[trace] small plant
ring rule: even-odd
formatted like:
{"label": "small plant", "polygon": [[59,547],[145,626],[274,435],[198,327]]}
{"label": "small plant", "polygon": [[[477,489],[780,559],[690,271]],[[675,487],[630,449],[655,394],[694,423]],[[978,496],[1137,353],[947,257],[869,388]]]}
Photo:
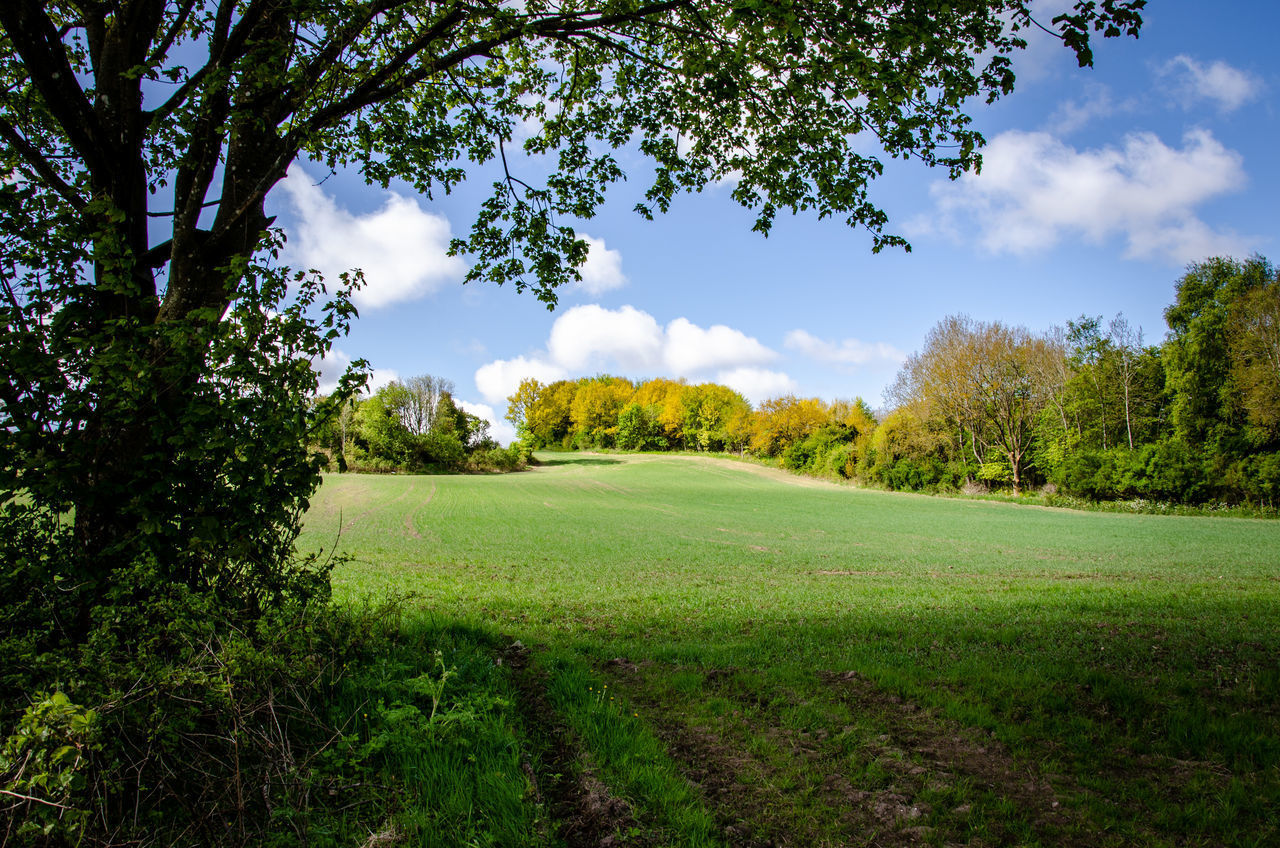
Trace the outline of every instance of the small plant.
{"label": "small plant", "polygon": [[17,804],[7,810],[24,807],[25,816],[17,832],[18,838],[51,837],[56,833],[75,839],[83,829],[90,811],[76,807],[76,797],[87,786],[84,774],[89,754],[95,747],[92,741],[96,715],[94,711],[74,703],[62,691],[42,696],[26,709],[13,732],[0,750],[1,793]]}
{"label": "small plant", "polygon": [[429,671],[425,672],[412,680],[410,684],[416,692],[427,695],[431,698],[432,706],[428,721],[434,721],[448,679],[457,675],[456,665],[446,668],[442,651],[438,649],[434,651],[435,664],[439,669],[439,677],[434,679]]}

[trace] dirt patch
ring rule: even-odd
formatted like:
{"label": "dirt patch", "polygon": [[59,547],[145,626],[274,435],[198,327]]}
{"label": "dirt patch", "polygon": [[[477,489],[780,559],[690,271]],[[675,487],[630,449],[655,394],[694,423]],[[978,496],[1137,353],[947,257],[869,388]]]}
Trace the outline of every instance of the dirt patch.
{"label": "dirt patch", "polygon": [[504,652],[499,662],[510,668],[519,694],[519,711],[529,739],[536,749],[523,765],[536,799],[549,810],[554,834],[546,834],[556,844],[572,848],[648,848],[650,842],[640,835],[639,823],[630,804],[611,793],[548,699],[544,676],[532,666],[529,649],[514,640]]}
{"label": "dirt patch", "polygon": [[878,763],[906,783],[923,789],[922,777],[935,782],[953,782],[960,778],[1011,803],[1042,838],[1077,830],[1082,823],[1073,822],[1048,777],[1039,773],[1033,765],[1016,760],[1000,742],[986,732],[943,719],[913,703],[880,688],[856,672],[818,672],[821,679],[836,690],[855,713],[871,711],[888,726],[889,732],[877,738]]}
{"label": "dirt patch", "polygon": [[879,687],[855,672],[819,672],[829,694],[871,720],[871,725],[796,730],[783,718],[802,696],[785,692],[764,693],[742,685],[731,669],[704,671],[705,691],[743,705],[731,718],[709,727],[687,720],[662,692],[660,681],[667,673],[618,657],[603,668],[635,704],[689,781],[701,790],[729,845],[753,848],[831,844],[893,848],[931,844],[1003,845],[1025,841],[1027,828],[1042,845],[1075,845],[1082,833],[1105,836],[1061,802],[1058,791],[1078,792],[1080,788],[1058,776],[1041,774],[1035,765],[1015,757],[989,733],[957,724]]}
{"label": "dirt patch", "polygon": [[[838,769],[838,756],[827,748],[828,735],[802,733],[774,724],[749,728],[752,735],[768,743],[762,746],[749,745],[724,728],[692,725],[667,710],[667,700],[646,690],[644,669],[652,663],[634,663],[622,657],[605,663],[615,683],[646,716],[646,720],[690,783],[699,789],[722,832],[725,844],[738,848],[797,848],[820,845],[863,846],[917,846],[931,834],[931,829],[920,826],[919,820],[928,812],[906,794],[894,790],[858,791]],[[722,693],[734,688],[732,669],[710,669],[705,674],[708,687]],[[742,698],[756,708],[766,699],[743,691]],[[802,762],[802,784],[796,785],[795,762]],[[779,767],[778,755],[789,761],[788,768]],[[774,750],[774,759],[759,751]]]}

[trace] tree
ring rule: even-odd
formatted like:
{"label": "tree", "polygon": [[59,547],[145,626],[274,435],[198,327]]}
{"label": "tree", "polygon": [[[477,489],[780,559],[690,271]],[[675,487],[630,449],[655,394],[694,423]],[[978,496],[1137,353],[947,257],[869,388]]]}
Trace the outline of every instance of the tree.
{"label": "tree", "polygon": [[526,435],[525,430],[530,408],[534,405],[545,388],[539,381],[533,378],[523,378],[514,393],[507,397],[507,412],[504,418],[516,427],[522,437]]}
{"label": "tree", "polygon": [[1267,284],[1254,288],[1236,300],[1231,307],[1226,328],[1232,378],[1239,392],[1249,423],[1256,430],[1251,441],[1260,442],[1280,437],[1280,280],[1274,279]]}
{"label": "tree", "polygon": [[922,421],[935,414],[957,431],[961,450],[967,435],[969,448],[977,461],[988,468],[1004,466],[1015,494],[1020,492],[1026,473],[1037,421],[1052,397],[1053,385],[1044,378],[1056,370],[1052,360],[1062,352],[1052,338],[1036,337],[1023,327],[1010,327],[998,322],[976,322],[966,316],[950,316],[932,329],[921,352],[909,356],[891,390],[901,406],[912,410]]}
{"label": "tree", "polygon": [[684,398],[690,387],[682,380],[677,381],[665,378],[656,378],[644,382],[637,387],[634,397],[635,402],[647,409],[651,407],[655,408],[655,419],[669,445],[682,447],[687,441],[687,436],[684,430],[686,414]]}
{"label": "tree", "polygon": [[656,411],[656,407],[643,407],[633,400],[625,405],[618,414],[617,429],[615,441],[618,448],[625,450],[645,450],[659,447],[659,428],[655,419],[651,412]]}
{"label": "tree", "polygon": [[[227,550],[251,558],[283,552],[317,477],[305,450],[309,378],[300,368],[324,352],[354,311],[340,295],[317,317],[323,289],[275,264],[280,238],[263,208],[268,194],[297,159],[355,168],[374,184],[403,180],[425,194],[450,190],[469,174],[492,173],[494,190],[456,250],[470,255],[470,278],[512,283],[553,304],[557,285],[576,277],[588,251],[571,221],[591,217],[623,173],[613,150],[630,143],[654,164],[654,177],[636,208],[645,216],[668,208],[677,194],[735,175],[734,200],[756,212],[755,228],[766,233],[780,209],[838,216],[870,232],[874,249],[901,244],[866,191],[883,166],[852,140],[874,135],[888,156],[913,157],[958,175],[978,164],[982,140],[962,107],[969,97],[1006,95],[1015,83],[1010,60],[1031,20],[1028,0],[956,0],[903,4],[871,0],[856,9],[839,0],[612,0],[600,7],[532,0],[516,4],[392,0],[8,0],[0,5],[0,269],[5,297],[0,424],[11,435],[0,452],[0,497],[22,490],[32,509],[74,518],[69,544],[82,582],[97,585],[117,567],[144,553],[173,564],[175,579],[199,583],[217,574]],[[1090,35],[1137,35],[1144,0],[1082,2],[1052,23],[1082,65],[1091,63]],[[552,163],[546,180],[519,177],[511,147],[516,124],[536,127],[523,149]],[[251,463],[239,457],[246,444],[272,448]],[[303,300],[281,308],[301,285]]]}
{"label": "tree", "polygon": [[753,428],[750,445],[754,452],[770,457],[779,455],[792,445],[829,423],[830,419],[826,405],[816,398],[799,399],[789,395],[764,401],[753,415]]}
{"label": "tree", "polygon": [[583,439],[587,444],[604,447],[611,447],[617,431],[620,411],[630,402],[635,388],[628,379],[601,375],[581,382],[571,404],[570,414],[576,439]]}
{"label": "tree", "polygon": [[[555,381],[542,389],[531,399],[526,399],[521,427],[521,433],[529,438],[535,446],[550,446],[563,442],[571,432],[572,424],[571,410],[579,385],[577,381]],[[522,382],[521,390],[526,386]]]}
{"label": "tree", "polygon": [[401,422],[410,433],[421,435],[432,430],[441,397],[446,394],[452,395],[455,390],[453,381],[446,378],[429,375],[419,375],[394,384],[402,390],[402,398],[396,409]]}
{"label": "tree", "polygon": [[1143,348],[1143,335],[1141,327],[1134,327],[1121,314],[1117,314],[1108,327],[1108,337],[1112,348],[1116,354],[1116,370],[1122,393],[1126,436],[1129,449],[1134,450],[1133,419],[1133,397],[1134,383],[1137,376],[1137,364]]}
{"label": "tree", "polygon": [[1078,431],[1083,436],[1083,429],[1079,422],[1081,411],[1096,426],[1102,449],[1108,449],[1109,390],[1111,381],[1109,371],[1113,363],[1112,339],[1103,333],[1101,316],[1094,317],[1082,315],[1079,320],[1068,320],[1067,340],[1070,346],[1069,360],[1076,376],[1077,423]]}
{"label": "tree", "polygon": [[957,453],[968,451],[977,464],[987,461],[980,449],[978,436],[984,413],[983,401],[976,391],[973,341],[975,334],[974,323],[966,315],[947,316],[930,330],[921,351],[910,355],[886,392],[886,397],[895,407],[909,409],[921,422],[936,419],[946,422],[954,434],[953,440]]}
{"label": "tree", "polygon": [[727,424],[737,411],[750,408],[748,402],[737,392],[725,386],[713,383],[705,383],[694,386],[686,386],[681,398],[684,414],[681,430],[686,444],[700,451],[719,450],[730,440],[726,433]]}
{"label": "tree", "polygon": [[1277,279],[1277,272],[1265,258],[1257,256],[1243,262],[1219,256],[1190,266],[1177,284],[1176,300],[1164,313],[1171,330],[1164,349],[1174,435],[1190,445],[1202,445],[1219,456],[1236,455],[1249,448],[1243,430],[1247,419],[1239,389],[1234,379],[1230,335],[1232,309],[1253,292],[1266,287]]}

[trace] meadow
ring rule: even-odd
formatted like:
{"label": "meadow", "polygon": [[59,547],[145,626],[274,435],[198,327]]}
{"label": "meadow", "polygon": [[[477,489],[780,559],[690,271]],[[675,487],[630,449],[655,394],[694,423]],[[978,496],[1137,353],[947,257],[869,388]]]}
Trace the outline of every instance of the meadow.
{"label": "meadow", "polygon": [[861,490],[723,460],[643,455],[544,454],[534,471],[501,475],[329,475],[312,503],[300,545],[346,556],[334,571],[335,593],[344,600],[403,598],[402,626],[420,661],[365,672],[403,679],[395,686],[374,686],[352,730],[384,745],[383,767],[399,787],[387,832],[413,845],[1272,845],[1280,836],[1280,522],[1231,518],[1112,514]]}

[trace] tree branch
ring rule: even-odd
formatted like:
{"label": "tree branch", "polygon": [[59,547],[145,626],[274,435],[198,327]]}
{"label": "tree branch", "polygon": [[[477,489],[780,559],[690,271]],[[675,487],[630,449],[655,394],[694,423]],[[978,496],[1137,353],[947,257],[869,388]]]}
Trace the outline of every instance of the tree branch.
{"label": "tree branch", "polygon": [[235,4],[234,0],[222,0],[215,17],[215,24],[209,40],[209,61],[195,73],[166,101],[154,110],[144,115],[144,119],[154,124],[166,120],[185,103],[192,93],[200,88],[213,71],[224,68],[240,57],[249,34],[267,11],[267,3],[262,0],[253,0],[233,28],[231,24]]}
{"label": "tree branch", "polygon": [[44,181],[78,212],[84,209],[86,202],[57,172],[51,163],[42,155],[40,151],[25,138],[4,118],[0,116],[0,137],[18,151]]}
{"label": "tree branch", "polygon": [[326,127],[347,115],[397,96],[429,77],[476,57],[487,55],[497,48],[530,34],[546,38],[570,36],[591,30],[612,27],[619,24],[637,22],[646,18],[692,4],[693,0],[663,0],[629,12],[585,18],[580,15],[555,15],[536,23],[513,27],[497,35],[462,46],[429,62],[425,62],[416,70],[394,79],[399,72],[404,70],[418,53],[466,16],[456,8],[404,48],[382,69],[353,90],[348,97],[317,112],[297,130],[297,135],[305,135]]}
{"label": "tree branch", "polygon": [[23,65],[51,113],[92,173],[101,174],[111,165],[111,159],[103,148],[101,127],[73,70],[67,60],[58,32],[37,0],[6,0],[0,3],[0,22],[23,61]]}
{"label": "tree branch", "polygon": [[176,16],[173,23],[148,58],[148,65],[155,65],[162,62],[177,39],[189,18],[197,0],[184,0],[184,5]]}

